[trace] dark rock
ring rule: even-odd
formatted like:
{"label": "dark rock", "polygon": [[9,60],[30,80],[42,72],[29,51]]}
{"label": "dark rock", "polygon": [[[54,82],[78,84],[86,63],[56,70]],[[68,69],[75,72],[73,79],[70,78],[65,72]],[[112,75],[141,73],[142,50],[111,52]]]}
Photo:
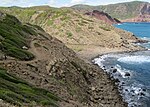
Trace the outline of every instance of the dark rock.
{"label": "dark rock", "polygon": [[113,73],[116,73],[117,71],[117,69],[113,69]]}
{"label": "dark rock", "polygon": [[109,24],[114,24],[121,23],[118,19],[114,18],[113,18],[108,14],[102,11],[94,10],[92,12],[88,12],[84,14],[87,15],[92,16],[100,20],[102,20]]}
{"label": "dark rock", "polygon": [[119,79],[115,79],[115,83],[116,81],[117,83],[121,81]]}
{"label": "dark rock", "polygon": [[133,93],[136,91],[132,90],[130,91]]}
{"label": "dark rock", "polygon": [[140,94],[141,96],[145,96],[145,95],[142,91]]}
{"label": "dark rock", "polygon": [[145,89],[141,89],[145,92],[147,90]]}
{"label": "dark rock", "polygon": [[122,82],[122,85],[125,85],[125,82]]}
{"label": "dark rock", "polygon": [[125,75],[125,76],[129,76],[127,77],[131,76],[130,73],[126,72]]}

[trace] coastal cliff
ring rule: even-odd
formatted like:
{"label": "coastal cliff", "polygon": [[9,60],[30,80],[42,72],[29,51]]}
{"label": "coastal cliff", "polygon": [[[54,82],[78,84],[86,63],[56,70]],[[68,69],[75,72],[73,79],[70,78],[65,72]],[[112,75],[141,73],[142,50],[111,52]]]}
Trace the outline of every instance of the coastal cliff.
{"label": "coastal cliff", "polygon": [[[1,56],[0,67],[1,65],[0,74],[1,72],[0,79],[2,80],[1,85],[1,99],[0,103],[5,104],[9,103],[12,105],[25,106],[23,105],[32,106],[45,106],[52,105],[50,106],[71,107],[101,107],[105,106],[110,107],[126,107],[127,105],[123,100],[119,93],[114,81],[100,68],[90,63],[91,59],[99,54],[103,53],[121,51],[132,51],[144,49],[142,47],[133,45],[133,41],[134,42],[141,40],[129,32],[124,31],[97,19],[80,13],[71,9],[65,8],[58,9],[49,7],[41,6],[42,7],[19,8],[18,7],[2,8],[0,9],[5,13],[0,13],[1,28],[0,31],[1,38],[0,39]],[[36,99],[37,96],[40,96],[40,99]],[[39,90],[42,90],[40,95],[39,94]],[[24,104],[23,101],[27,101]],[[18,79],[20,81],[15,81]],[[8,15],[8,13],[12,15]],[[13,17],[16,16],[17,18]]]}
{"label": "coastal cliff", "polygon": [[132,1],[134,2],[127,2],[114,4],[104,5],[95,6],[85,5],[77,5],[70,7],[77,10],[83,13],[86,11],[89,11],[96,10],[105,12],[111,15],[111,16],[116,18],[119,19],[119,20],[125,22],[123,21],[134,22],[150,22],[150,17],[149,19],[150,11],[150,3],[148,2],[136,1]]}
{"label": "coastal cliff", "polygon": [[92,12],[88,12],[84,14],[87,15],[88,15],[92,17],[92,16],[98,19],[103,21],[108,24],[115,24],[120,23],[122,22],[116,19],[117,18],[112,18],[111,16],[104,12],[103,11],[93,10]]}
{"label": "coastal cliff", "polygon": [[19,20],[12,16],[7,14],[1,13],[0,20],[1,24],[0,29],[1,41],[0,45],[1,47],[0,72],[0,105],[4,107],[11,106],[36,106],[69,107],[101,107],[105,106],[110,107],[126,107],[127,105],[122,99],[118,92],[117,88],[114,83],[107,74],[104,73],[102,69],[100,69],[96,66],[86,63],[77,56],[75,52],[70,49],[66,47],[64,43],[46,33],[43,29],[35,25],[27,24],[22,24]]}

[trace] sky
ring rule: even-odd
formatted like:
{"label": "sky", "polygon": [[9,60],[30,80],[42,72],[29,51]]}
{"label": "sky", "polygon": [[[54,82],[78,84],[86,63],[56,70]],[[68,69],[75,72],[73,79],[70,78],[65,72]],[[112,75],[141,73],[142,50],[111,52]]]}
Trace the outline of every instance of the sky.
{"label": "sky", "polygon": [[[129,2],[134,0],[0,0],[0,6],[6,6],[4,7],[13,6],[28,7],[32,6],[47,5],[54,7],[66,7],[78,4],[82,4],[93,5],[102,5],[111,4],[125,2]],[[140,1],[145,1],[150,2],[150,0],[142,0]]]}

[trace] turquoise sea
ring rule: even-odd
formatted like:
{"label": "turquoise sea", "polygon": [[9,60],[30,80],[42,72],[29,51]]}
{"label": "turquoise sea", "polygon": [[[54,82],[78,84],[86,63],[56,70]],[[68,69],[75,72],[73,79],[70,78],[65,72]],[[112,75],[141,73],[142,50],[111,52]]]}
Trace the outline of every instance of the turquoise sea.
{"label": "turquoise sea", "polygon": [[[146,50],[148,51],[141,51],[130,53],[114,53],[103,55],[98,57],[93,60],[95,64],[97,64],[118,81],[119,89],[125,101],[128,102],[128,106],[131,107],[150,107],[150,50]],[[150,23],[121,23],[123,24],[114,25],[114,26],[131,32],[138,37],[143,39],[150,40]],[[150,49],[150,41],[149,43],[139,44],[137,45],[141,45],[149,49]]]}

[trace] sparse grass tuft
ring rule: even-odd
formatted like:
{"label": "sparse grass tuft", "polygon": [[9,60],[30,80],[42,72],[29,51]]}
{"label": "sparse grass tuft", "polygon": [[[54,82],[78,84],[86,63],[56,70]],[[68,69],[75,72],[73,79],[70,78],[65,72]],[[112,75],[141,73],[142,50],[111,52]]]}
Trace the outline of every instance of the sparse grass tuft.
{"label": "sparse grass tuft", "polygon": [[68,38],[72,37],[74,35],[70,32],[68,32],[66,33]]}
{"label": "sparse grass tuft", "polygon": [[100,26],[98,27],[106,31],[112,31],[110,29],[102,26]]}

